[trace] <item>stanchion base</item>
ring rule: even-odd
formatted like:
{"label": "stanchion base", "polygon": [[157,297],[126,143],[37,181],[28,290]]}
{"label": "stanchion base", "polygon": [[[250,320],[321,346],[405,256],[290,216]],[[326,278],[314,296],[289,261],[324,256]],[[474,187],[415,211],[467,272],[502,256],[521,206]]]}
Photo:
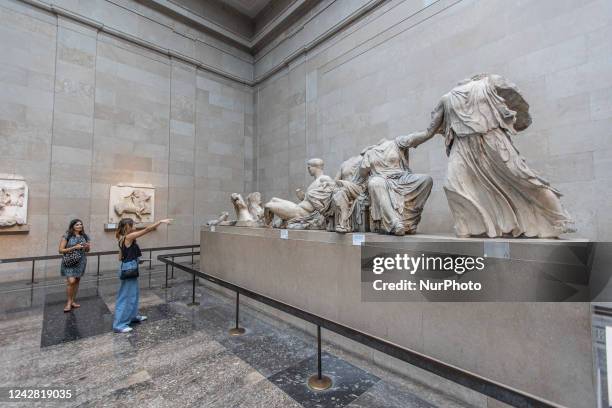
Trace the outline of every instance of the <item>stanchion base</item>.
{"label": "stanchion base", "polygon": [[200,303],[196,301],[197,302],[191,302],[186,305],[188,306],[196,306],[200,305]]}
{"label": "stanchion base", "polygon": [[35,282],[27,282],[27,285],[33,285],[39,283],[38,281],[33,281]]}
{"label": "stanchion base", "polygon": [[162,285],[161,288],[164,289],[172,288],[174,286],[169,284],[167,285]]}
{"label": "stanchion base", "polygon": [[245,329],[240,327],[236,327],[238,328],[233,328],[229,330],[229,335],[232,336],[239,336],[244,334],[245,333]]}
{"label": "stanchion base", "polygon": [[316,391],[320,391],[328,389],[332,386],[332,379],[324,375],[320,378],[319,379],[317,374],[315,374],[310,377],[309,378],[307,382],[308,387]]}

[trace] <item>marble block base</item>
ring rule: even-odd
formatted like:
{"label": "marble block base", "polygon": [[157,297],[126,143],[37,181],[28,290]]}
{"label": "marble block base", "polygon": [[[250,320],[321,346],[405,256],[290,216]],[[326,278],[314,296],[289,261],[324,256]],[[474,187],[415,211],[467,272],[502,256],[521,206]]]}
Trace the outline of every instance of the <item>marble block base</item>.
{"label": "marble block base", "polygon": [[25,234],[29,233],[29,225],[15,225],[13,226],[0,228],[0,235],[9,234]]}
{"label": "marble block base", "polygon": [[[496,381],[565,406],[588,408],[595,406],[591,329],[591,305],[587,302],[548,303],[544,302],[497,303],[489,302],[362,302],[360,271],[361,266],[360,249],[353,241],[422,242],[434,243],[443,239],[451,242],[457,238],[428,235],[396,237],[373,234],[339,234],[322,231],[289,231],[284,234],[277,229],[221,227],[217,225],[213,233],[205,226],[201,232],[201,269],[207,273],[354,328],[422,353]],[[522,256],[539,256],[532,252],[535,244],[550,240],[520,240],[526,245]],[[504,245],[491,245],[490,242],[504,242],[508,240],[486,240],[491,251],[504,251]],[[468,239],[478,247],[483,248],[483,240]]]}
{"label": "marble block base", "polygon": [[[118,223],[107,223],[105,224],[104,225],[104,230],[107,231],[114,231],[117,229]],[[135,223],[133,228],[139,229],[143,229],[150,225],[152,225],[152,223]]]}

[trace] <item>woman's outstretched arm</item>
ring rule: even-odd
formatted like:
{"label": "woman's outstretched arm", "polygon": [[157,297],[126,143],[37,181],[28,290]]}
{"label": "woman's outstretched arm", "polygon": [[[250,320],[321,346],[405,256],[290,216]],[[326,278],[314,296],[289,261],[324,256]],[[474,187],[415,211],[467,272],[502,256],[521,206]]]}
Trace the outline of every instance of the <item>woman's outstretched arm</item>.
{"label": "woman's outstretched arm", "polygon": [[126,235],[125,242],[126,246],[130,246],[133,241],[143,236],[156,229],[159,225],[164,224],[169,224],[173,219],[162,219],[140,230],[132,232]]}

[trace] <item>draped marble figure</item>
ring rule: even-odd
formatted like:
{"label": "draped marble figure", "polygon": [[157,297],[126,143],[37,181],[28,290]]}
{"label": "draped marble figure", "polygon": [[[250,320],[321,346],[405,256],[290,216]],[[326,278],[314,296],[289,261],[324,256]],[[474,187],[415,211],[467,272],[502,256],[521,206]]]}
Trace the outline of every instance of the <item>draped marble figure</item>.
{"label": "draped marble figure", "polygon": [[339,188],[333,197],[335,208],[338,213],[337,218],[336,232],[348,232],[352,230],[350,223],[350,217],[359,197],[366,191],[368,196],[370,225],[373,231],[397,235],[414,234],[420,221],[424,205],[430,194],[433,183],[429,175],[413,173],[409,167],[408,158],[409,136],[400,136],[392,140],[383,139],[378,143],[363,150],[358,161],[353,158],[342,164],[347,169],[355,168],[355,174],[352,181],[338,179]]}
{"label": "draped marble figure", "polygon": [[296,194],[300,202],[298,203],[283,199],[274,197],[264,206],[265,214],[265,221],[266,225],[271,225],[273,217],[276,216],[281,220],[281,226],[296,229],[324,229],[326,224],[325,218],[328,214],[332,198],[332,195],[336,188],[336,184],[332,178],[323,173],[324,163],[322,159],[314,158],[307,161],[308,171],[314,179],[305,192],[300,189],[296,189]]}
{"label": "draped marble figure", "polygon": [[[334,208],[334,217],[335,231],[341,233],[348,233],[356,230],[359,226],[354,224],[360,223],[364,224],[369,222],[369,219],[363,219],[360,214],[365,210],[365,206],[368,198],[366,192],[367,190],[365,180],[359,177],[359,168],[363,157],[359,155],[350,158],[341,164],[340,169],[336,176],[336,183],[339,187],[332,197]],[[366,230],[365,226],[361,229]]]}
{"label": "draped marble figure", "polygon": [[412,234],[416,232],[424,206],[430,194],[433,184],[432,179],[429,175],[413,173],[409,167],[408,150],[410,146],[408,136],[400,136],[392,140],[384,140],[373,146],[366,148],[362,153],[362,159],[359,166],[359,180],[365,180],[370,200],[370,217],[373,222],[375,232],[383,232],[396,235]]}
{"label": "draped marble figure", "polygon": [[571,218],[561,205],[559,192],[530,168],[513,144],[511,137],[531,124],[528,105],[515,85],[499,75],[481,74],[461,82],[441,98],[432,113],[430,125],[426,131],[414,133],[408,136],[408,145],[415,147],[437,134],[444,135],[448,162],[447,179],[444,188],[455,223],[455,232],[460,237],[485,235],[489,237],[520,236],[548,238],[574,231]]}

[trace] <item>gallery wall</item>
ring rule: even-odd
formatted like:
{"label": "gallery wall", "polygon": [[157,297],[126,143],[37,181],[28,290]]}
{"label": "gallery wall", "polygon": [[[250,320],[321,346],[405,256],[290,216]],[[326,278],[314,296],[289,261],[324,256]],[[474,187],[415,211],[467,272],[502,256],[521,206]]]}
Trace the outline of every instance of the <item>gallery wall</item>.
{"label": "gallery wall", "polygon": [[[284,62],[287,66],[257,86],[256,107],[258,163],[257,186],[265,198],[273,196],[295,199],[294,190],[310,183],[304,160],[317,156],[325,160],[327,173],[334,176],[342,161],[359,153],[361,149],[380,140],[423,129],[427,126],[430,113],[440,97],[462,79],[481,72],[502,74],[517,84],[531,106],[533,125],[514,138],[514,143],[532,168],[547,179],[564,194],[562,201],[576,221],[577,236],[603,240],[612,239],[612,217],[608,204],[612,198],[612,104],[612,3],[606,0],[569,1],[539,0],[517,2],[464,0],[454,1],[392,0],[381,4],[364,17],[315,46],[319,38],[372,2],[327,2],[297,23],[292,32],[255,56],[255,78],[266,77],[266,73]],[[438,137],[409,153],[413,172],[431,174],[434,186],[418,230],[425,233],[451,233],[453,224],[443,189],[447,162],[442,138]]]}
{"label": "gallery wall", "polygon": [[[0,172],[23,175],[29,187],[28,234],[0,235],[0,258],[7,258],[56,254],[60,238],[72,217],[82,218],[96,250],[115,249],[114,232],[103,230],[108,221],[109,187],[122,182],[151,183],[155,188],[155,218],[171,217],[176,220],[169,228],[162,227],[142,241],[142,246],[182,245],[199,242],[199,226],[228,207],[228,193],[252,189],[253,104],[251,88],[111,34],[19,1],[1,0],[0,6]],[[171,29],[152,20],[163,21],[161,16],[145,16],[137,3],[123,2],[131,11],[100,0],[99,2],[64,4],[90,18],[103,19],[105,25],[139,34],[140,39],[163,42],[176,34],[172,47],[187,49],[191,41],[192,57],[202,59],[231,75],[243,75],[246,81],[252,76],[250,61],[241,66],[242,51],[227,48],[209,53],[203,36],[199,41],[176,35],[177,23]],[[0,267],[0,280],[15,279],[29,274],[29,264],[11,264]],[[57,262],[39,262],[36,276],[57,276]],[[116,261],[107,256],[106,262],[109,266]]]}
{"label": "gallery wall", "polygon": [[[227,198],[230,192],[261,191],[264,200],[276,196],[295,200],[294,190],[311,183],[304,162],[313,156],[325,159],[327,174],[335,175],[340,163],[373,142],[424,128],[436,100],[462,78],[482,71],[502,74],[516,82],[531,105],[533,125],[513,140],[530,165],[564,193],[563,202],[577,222],[578,236],[603,240],[612,237],[612,216],[604,204],[611,199],[612,63],[611,59],[612,5],[606,0],[560,2],[549,0],[524,2],[388,0],[322,1],[254,56],[135,0],[92,1],[57,0],[54,7],[39,0],[0,0],[0,155],[0,173],[15,173],[25,177],[30,189],[28,235],[0,235],[0,258],[53,254],[70,217],[83,218],[98,250],[114,247],[112,232],[102,230],[107,217],[109,186],[122,182],[152,183],[156,188],[155,216],[177,218],[173,226],[154,232],[145,245],[197,243],[200,224],[230,208]],[[439,137],[409,153],[413,170],[434,177],[434,189],[423,214],[420,233],[452,233],[452,221],[443,189],[447,160]],[[14,266],[2,265],[0,277],[13,277]],[[39,271],[56,273],[56,265],[41,263]],[[17,267],[29,274],[29,264]]]}

